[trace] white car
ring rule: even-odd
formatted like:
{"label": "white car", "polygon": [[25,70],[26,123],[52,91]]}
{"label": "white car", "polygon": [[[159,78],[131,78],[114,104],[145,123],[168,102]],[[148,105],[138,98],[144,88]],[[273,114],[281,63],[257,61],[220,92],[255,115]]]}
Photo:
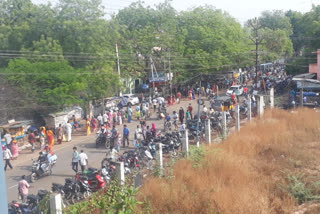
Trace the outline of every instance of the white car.
{"label": "white car", "polygon": [[130,106],[134,105],[139,104],[139,99],[136,95],[132,94],[124,94],[121,96],[127,98],[127,102],[126,105],[132,105]]}
{"label": "white car", "polygon": [[226,95],[227,95],[231,96],[233,92],[234,93],[236,93],[234,94],[239,96],[243,94],[243,86],[239,85],[235,85],[233,86],[232,86],[227,90]]}

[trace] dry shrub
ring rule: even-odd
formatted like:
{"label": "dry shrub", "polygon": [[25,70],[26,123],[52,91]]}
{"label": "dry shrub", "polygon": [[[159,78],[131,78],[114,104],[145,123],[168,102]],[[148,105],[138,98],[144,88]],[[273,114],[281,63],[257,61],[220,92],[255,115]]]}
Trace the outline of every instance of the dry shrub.
{"label": "dry shrub", "polygon": [[279,110],[267,111],[262,119],[254,121],[242,128],[240,133],[235,133],[229,136],[227,140],[220,144],[209,147],[206,155],[203,159],[200,167],[194,168],[190,160],[181,160],[176,163],[173,170],[174,177],[170,180],[155,178],[149,180],[142,188],[139,195],[141,201],[145,202],[137,212],[146,212],[146,208],[152,213],[222,213],[229,214],[238,213],[242,214],[271,213],[290,213],[296,204],[289,194],[278,186],[286,183],[286,172],[294,173],[298,171],[303,171],[309,167],[316,167],[319,160],[319,150],[315,143],[319,138],[318,130],[319,126],[318,114],[314,110],[304,109],[294,113]]}

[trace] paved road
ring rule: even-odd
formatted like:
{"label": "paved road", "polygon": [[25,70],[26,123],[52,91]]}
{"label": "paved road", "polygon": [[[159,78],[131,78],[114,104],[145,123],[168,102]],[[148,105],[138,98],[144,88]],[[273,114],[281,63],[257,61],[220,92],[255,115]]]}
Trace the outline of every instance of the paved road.
{"label": "paved road", "polygon": [[[65,179],[74,176],[75,174],[71,167],[71,155],[73,146],[77,146],[79,151],[82,149],[87,153],[89,161],[89,167],[94,167],[99,168],[101,161],[105,156],[107,150],[102,147],[99,149],[95,148],[95,135],[93,134],[89,136],[73,136],[72,142],[64,142],[63,144],[54,146],[54,152],[57,154],[58,158],[57,164],[53,167],[53,173],[51,176],[47,176],[35,181],[35,183],[31,184],[34,187],[30,189],[29,193],[37,193],[38,189],[45,189],[50,190],[52,182],[60,183],[63,184]],[[8,201],[17,200],[18,195],[17,184],[20,179],[21,175],[30,175],[32,162],[32,158],[37,158],[39,150],[32,154],[30,151],[23,151],[20,155],[17,160],[11,162],[14,168],[12,170],[8,169],[6,173],[6,180]],[[197,111],[196,101],[181,100],[181,104],[167,107],[171,116],[174,110],[178,111],[180,107],[183,107],[185,111],[189,103],[192,103],[194,115]],[[154,120],[155,114],[154,112],[151,118],[147,123],[151,128],[151,123],[155,122],[157,129],[163,129],[163,120]],[[133,133],[138,123],[137,119],[127,125],[130,130],[130,143],[133,139]],[[122,134],[123,125],[117,127],[118,131]],[[132,144],[130,147],[133,148]]]}

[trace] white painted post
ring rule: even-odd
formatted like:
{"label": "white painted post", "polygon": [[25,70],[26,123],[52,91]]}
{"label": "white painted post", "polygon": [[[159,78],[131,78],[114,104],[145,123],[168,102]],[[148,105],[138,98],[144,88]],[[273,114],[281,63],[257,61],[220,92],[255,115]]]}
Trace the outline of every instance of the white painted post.
{"label": "white painted post", "polygon": [[270,90],[270,108],[273,109],[274,107],[274,90],[273,86]]}
{"label": "white painted post", "polygon": [[248,120],[251,121],[252,117],[252,113],[251,102],[251,98],[249,98],[247,102],[248,109],[248,113],[247,117],[248,115]]}
{"label": "white painted post", "polygon": [[163,156],[162,147],[162,143],[159,143],[159,160],[160,170],[161,176],[163,173]]}
{"label": "white painted post", "polygon": [[263,114],[264,108],[263,104],[264,106],[264,100],[262,95],[259,95],[258,98],[257,106],[258,110],[257,108],[258,112],[258,115],[261,117]]}
{"label": "white painted post", "polygon": [[236,131],[240,131],[240,107],[238,103],[235,107],[236,119]]}
{"label": "white painted post", "polygon": [[226,117],[226,113],[224,110],[222,113],[222,138],[225,139],[227,134],[227,128]]}
{"label": "white painted post", "polygon": [[115,163],[116,167],[116,174],[118,181],[120,185],[124,185],[125,181],[124,163],[125,162],[117,162]]}
{"label": "white painted post", "polygon": [[182,149],[184,153],[185,151],[185,153],[188,158],[189,152],[189,144],[188,135],[188,131],[189,130],[185,129],[185,134],[184,138],[180,139],[182,140]]}
{"label": "white painted post", "polygon": [[206,122],[206,124],[205,128],[206,128],[205,132],[206,138],[206,142],[209,144],[211,144],[211,127],[210,120],[209,118]]}
{"label": "white painted post", "polygon": [[62,214],[62,201],[61,194],[57,194],[55,193],[50,195],[50,214]]}

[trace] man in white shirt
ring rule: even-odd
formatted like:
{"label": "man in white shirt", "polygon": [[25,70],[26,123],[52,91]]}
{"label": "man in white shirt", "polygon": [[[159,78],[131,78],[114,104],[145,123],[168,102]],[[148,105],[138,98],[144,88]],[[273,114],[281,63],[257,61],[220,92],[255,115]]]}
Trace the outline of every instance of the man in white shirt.
{"label": "man in white shirt", "polygon": [[157,99],[153,99],[152,103],[153,101],[154,112],[156,112],[156,109]]}
{"label": "man in white shirt", "polygon": [[66,125],[65,126],[66,131],[67,135],[67,141],[70,142],[71,140],[72,126],[69,121],[68,121]]}
{"label": "man in white shirt", "polygon": [[137,127],[135,131],[135,140],[139,141],[136,143],[139,143],[142,137],[142,130],[139,126],[138,124]]}
{"label": "man in white shirt", "polygon": [[4,151],[3,154],[3,158],[5,161],[5,165],[4,170],[6,171],[8,165],[11,169],[13,169],[13,168],[10,162],[10,159],[12,159],[12,155],[10,150],[9,150],[8,146],[6,146]]}
{"label": "man in white shirt", "polygon": [[11,145],[10,144],[12,140],[11,134],[10,134],[7,130],[4,136],[3,136],[5,139],[7,145]]}
{"label": "man in white shirt", "polygon": [[99,120],[99,125],[103,125],[104,123],[103,122],[103,118],[101,114],[99,114],[99,116],[97,118],[98,122]]}
{"label": "man in white shirt", "polygon": [[103,115],[103,121],[104,123],[108,122],[108,116],[106,111]]}
{"label": "man in white shirt", "polygon": [[88,158],[86,154],[85,154],[83,150],[81,150],[81,153],[79,155],[79,161],[81,168],[82,173],[83,173],[88,163]]}
{"label": "man in white shirt", "polygon": [[205,113],[207,113],[208,110],[206,106],[204,104],[203,111]]}

